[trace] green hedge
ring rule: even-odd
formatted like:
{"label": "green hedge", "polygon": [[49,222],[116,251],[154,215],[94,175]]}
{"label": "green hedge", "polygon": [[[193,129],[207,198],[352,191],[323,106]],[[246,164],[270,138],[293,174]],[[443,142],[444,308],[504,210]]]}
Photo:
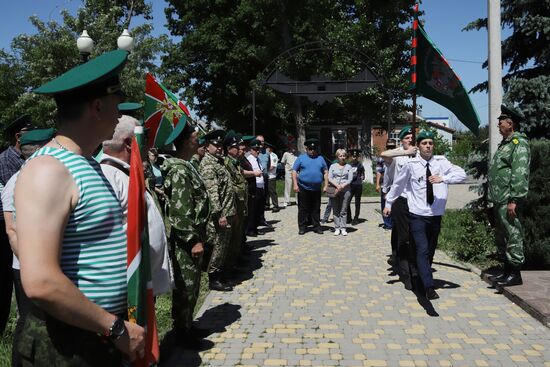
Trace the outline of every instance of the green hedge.
{"label": "green hedge", "polygon": [[523,220],[525,239],[525,245],[526,267],[533,269],[550,269],[550,157],[550,141],[546,140],[531,141],[531,161],[530,170],[529,191],[523,215]]}

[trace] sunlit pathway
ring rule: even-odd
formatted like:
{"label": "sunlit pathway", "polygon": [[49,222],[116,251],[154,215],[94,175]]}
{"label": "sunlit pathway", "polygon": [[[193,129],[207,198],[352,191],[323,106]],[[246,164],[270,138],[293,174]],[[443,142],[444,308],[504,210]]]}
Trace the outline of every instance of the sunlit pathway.
{"label": "sunlit pathway", "polygon": [[376,204],[363,204],[362,216],[366,221],[354,227],[347,237],[335,236],[327,229],[323,236],[310,232],[298,237],[296,221],[297,209],[295,205],[276,214],[267,213],[268,218],[275,221],[275,230],[257,238],[252,243],[256,248],[249,257],[253,271],[243,276],[244,281],[229,293],[211,292],[201,310],[200,325],[217,331],[208,338],[214,345],[199,353],[178,350],[172,355],[169,366],[232,366],[236,365],[265,366],[535,366],[550,366],[550,331],[506,298],[495,293],[474,274],[455,266],[441,253],[436,254],[435,277],[441,298],[431,303],[406,290],[388,270],[387,260],[390,233],[378,227],[380,216],[375,212]]}

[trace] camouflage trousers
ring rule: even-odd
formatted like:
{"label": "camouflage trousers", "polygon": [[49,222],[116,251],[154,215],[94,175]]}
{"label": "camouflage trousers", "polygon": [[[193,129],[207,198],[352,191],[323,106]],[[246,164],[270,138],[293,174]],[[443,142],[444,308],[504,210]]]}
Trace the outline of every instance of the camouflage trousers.
{"label": "camouflage trousers", "polygon": [[228,218],[228,226],[224,228],[219,227],[217,221],[209,221],[207,228],[208,244],[212,247],[212,251],[207,270],[208,273],[213,273],[223,271],[227,264],[228,256],[230,249],[230,245],[232,229],[233,217]]}
{"label": "camouflage trousers", "polygon": [[121,366],[123,361],[121,353],[111,343],[95,334],[69,325],[48,316],[43,320],[37,317],[32,312],[27,315],[18,346],[18,350],[21,358],[22,366],[55,366],[59,367],[72,366]]}
{"label": "camouflage trousers", "polygon": [[171,245],[170,255],[173,263],[175,288],[172,295],[172,313],[173,325],[175,329],[186,330],[190,328],[192,324],[194,309],[198,299],[200,289],[202,256],[197,258],[191,257],[191,248],[193,244],[186,244],[182,246]]}
{"label": "camouflage trousers", "polygon": [[497,204],[493,207],[496,227],[495,235],[496,239],[497,251],[499,258],[506,259],[507,262],[514,267],[520,267],[524,262],[523,231],[520,219],[522,206],[519,202],[516,207],[516,218],[513,220],[509,220],[507,212],[507,204]]}
{"label": "camouflage trousers", "polygon": [[234,267],[241,253],[242,245],[244,238],[244,231],[246,207],[246,202],[238,201],[236,203],[236,214],[233,218],[232,223],[229,248],[226,263],[228,267]]}

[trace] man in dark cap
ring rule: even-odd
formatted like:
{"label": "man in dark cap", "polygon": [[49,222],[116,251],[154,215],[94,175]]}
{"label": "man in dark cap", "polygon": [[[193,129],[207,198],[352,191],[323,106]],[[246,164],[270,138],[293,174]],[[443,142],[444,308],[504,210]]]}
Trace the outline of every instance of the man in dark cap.
{"label": "man in dark cap", "polygon": [[420,277],[428,299],[432,300],[440,297],[435,290],[431,268],[440,230],[441,220],[445,210],[449,184],[455,184],[463,182],[466,178],[466,172],[461,168],[452,164],[443,156],[433,156],[435,135],[430,131],[422,131],[417,136],[416,141],[419,148],[419,155],[407,162],[394,180],[391,189],[386,198],[386,205],[383,212],[386,216],[390,215],[392,206],[406,188],[408,195],[408,205],[410,213],[410,231],[416,247],[416,260]]}
{"label": "man in dark cap", "polygon": [[207,230],[208,236],[208,242],[212,247],[212,254],[207,268],[210,289],[220,291],[229,291],[233,288],[222,281],[223,272],[226,268],[228,254],[230,247],[232,219],[236,213],[235,206],[235,193],[231,181],[230,174],[225,166],[222,152],[225,133],[221,130],[216,130],[211,132],[204,137],[206,141],[206,153],[200,164],[199,170],[207,190],[210,203],[211,213],[211,219],[208,224]]}
{"label": "man in dark cap", "polygon": [[[361,156],[361,150],[357,149],[351,149],[349,153],[351,157],[351,161],[349,163],[352,168],[353,178],[350,184],[350,204],[348,205],[348,209],[347,220],[353,225],[357,225],[360,213],[361,204],[361,200],[363,185],[363,181],[365,177],[365,170],[363,164],[359,160]],[[351,214],[351,202],[355,197],[355,208],[353,220]]]}
{"label": "man in dark cap", "polygon": [[[10,146],[6,150],[0,154],[0,188],[3,188],[11,177],[20,169],[24,162],[25,158],[21,151],[20,139],[25,132],[33,128],[30,115],[24,115],[9,123],[4,129],[4,138],[10,142]],[[2,229],[5,227],[4,217],[0,215],[0,334],[4,331],[10,312],[12,296],[13,281],[12,274],[12,253],[6,232]],[[0,210],[3,209],[0,202]]]}
{"label": "man in dark cap", "polygon": [[496,223],[496,242],[498,259],[504,263],[504,272],[492,280],[499,286],[510,286],[523,284],[520,270],[524,261],[523,236],[522,226],[520,221],[522,212],[528,192],[530,157],[530,147],[526,136],[518,131],[517,126],[522,118],[521,113],[502,105],[502,112],[498,119],[499,131],[503,138],[491,161],[488,173],[488,199],[493,205],[494,216]]}
{"label": "man in dark cap", "polygon": [[115,50],[104,54],[74,68],[37,89],[33,92],[53,96],[57,106],[58,134],[47,145],[36,152],[20,171],[15,190],[15,206],[17,214],[17,236],[22,285],[26,294],[34,305],[26,319],[18,349],[24,365],[91,366],[121,366],[124,354],[130,360],[144,356],[144,344],[145,330],[139,325],[127,322],[127,243],[122,220],[122,209],[99,165],[91,156],[101,142],[111,136],[119,116],[118,104],[122,102],[123,94],[118,76],[128,57],[127,51]]}
{"label": "man in dark cap", "polygon": [[323,157],[319,155],[319,141],[313,137],[305,141],[306,153],[302,153],[295,162],[293,166],[293,182],[294,190],[298,196],[298,219],[299,235],[305,234],[307,220],[310,219],[315,232],[319,234],[323,233],[320,223],[321,192],[326,191],[328,184],[328,170],[327,165]]}

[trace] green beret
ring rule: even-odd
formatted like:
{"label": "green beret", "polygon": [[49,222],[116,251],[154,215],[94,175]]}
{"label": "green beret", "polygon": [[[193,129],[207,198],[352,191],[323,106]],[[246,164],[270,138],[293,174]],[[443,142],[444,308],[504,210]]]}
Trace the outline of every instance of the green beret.
{"label": "green beret", "polygon": [[317,148],[319,144],[319,140],[316,138],[310,138],[306,140],[305,139],[304,145],[309,148]]}
{"label": "green beret", "polygon": [[35,128],[32,124],[32,120],[30,115],[26,114],[25,114],[5,125],[4,129],[4,133],[7,135],[11,135],[17,132],[18,132],[24,128],[31,129]]}
{"label": "green beret", "polygon": [[26,132],[21,136],[20,141],[20,145],[34,144],[49,141],[54,135],[54,128],[49,128],[47,129],[37,129]]}
{"label": "green beret", "polygon": [[501,113],[498,118],[499,121],[503,119],[511,119],[513,122],[518,123],[524,119],[524,117],[523,113],[518,110],[514,108],[505,106],[506,105],[501,105]]}
{"label": "green beret", "polygon": [[76,66],[60,76],[34,90],[35,93],[49,95],[53,96],[58,104],[76,103],[111,94],[123,94],[118,76],[127,61],[128,52],[120,49],[105,53],[83,64]]}
{"label": "green beret", "polygon": [[118,106],[119,111],[124,114],[134,112],[140,110],[143,106],[142,104],[134,102],[127,102],[123,103],[120,103]]}
{"label": "green beret", "polygon": [[419,133],[416,137],[416,142],[418,143],[423,140],[426,139],[430,139],[435,140],[435,135],[432,131],[424,130],[420,132]]}
{"label": "green beret", "polygon": [[400,140],[404,139],[405,136],[413,133],[412,126],[408,125],[405,125],[401,130],[398,136]]}
{"label": "green beret", "polygon": [[187,117],[184,113],[174,128],[171,133],[165,141],[163,145],[168,145],[172,144],[175,139],[182,133],[184,129],[187,124]]}
{"label": "green beret", "polygon": [[247,143],[249,143],[256,138],[254,137],[256,136],[250,135],[244,135],[243,137],[242,135],[242,140]]}
{"label": "green beret", "polygon": [[207,143],[220,144],[222,143],[225,136],[225,132],[222,130],[214,130],[205,135],[204,137]]}

